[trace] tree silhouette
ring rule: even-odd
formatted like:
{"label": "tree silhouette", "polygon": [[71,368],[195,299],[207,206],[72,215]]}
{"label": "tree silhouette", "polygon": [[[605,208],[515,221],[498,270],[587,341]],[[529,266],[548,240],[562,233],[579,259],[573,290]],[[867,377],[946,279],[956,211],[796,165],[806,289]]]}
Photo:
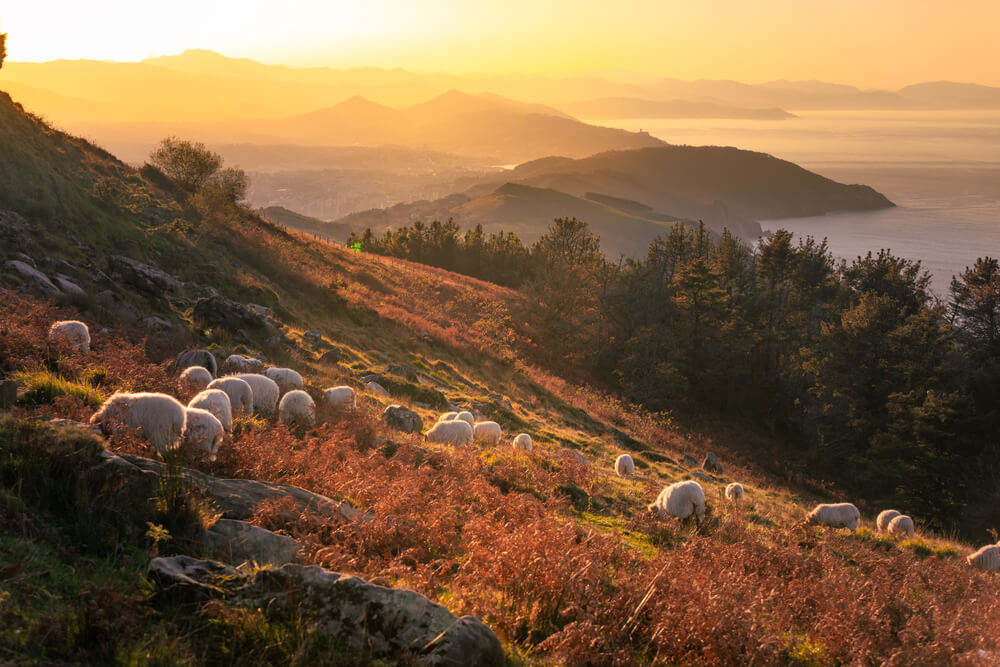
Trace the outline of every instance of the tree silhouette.
{"label": "tree silhouette", "polygon": [[7,34],[5,33],[0,33],[0,68],[2,68],[4,60],[6,56],[6,52],[5,45]]}

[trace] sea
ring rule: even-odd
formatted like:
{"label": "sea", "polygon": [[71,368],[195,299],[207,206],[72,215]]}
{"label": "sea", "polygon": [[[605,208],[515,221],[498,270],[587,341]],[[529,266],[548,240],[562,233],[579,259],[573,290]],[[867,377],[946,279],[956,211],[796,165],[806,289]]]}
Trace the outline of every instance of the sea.
{"label": "sea", "polygon": [[778,121],[715,119],[640,119],[618,120],[586,119],[594,124],[644,131],[673,144],[732,146],[770,153],[840,182],[865,184],[874,187],[897,205],[880,211],[831,213],[823,216],[760,221],[763,230],[787,229],[797,235],[825,238],[834,257],[848,259],[887,248],[897,255],[916,260],[932,274],[932,290],[945,298],[952,279],[982,256],[1000,257],[1000,111],[793,111],[798,118]]}

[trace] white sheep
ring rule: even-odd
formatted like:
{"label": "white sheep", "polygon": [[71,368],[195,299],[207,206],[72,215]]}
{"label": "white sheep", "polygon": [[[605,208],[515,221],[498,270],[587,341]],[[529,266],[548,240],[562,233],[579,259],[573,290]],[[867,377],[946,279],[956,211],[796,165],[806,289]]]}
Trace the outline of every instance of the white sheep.
{"label": "white sheep", "polygon": [[987,545],[967,557],[967,563],[972,566],[985,571],[1000,571],[1000,545]]}
{"label": "white sheep", "polygon": [[311,428],[316,423],[316,408],[315,403],[311,396],[305,391],[296,389],[290,391],[283,396],[278,407],[278,412],[280,421],[291,427]]}
{"label": "white sheep", "polygon": [[635,464],[633,458],[628,454],[621,454],[615,459],[614,469],[617,475],[622,476],[629,476],[634,474],[635,470]]}
{"label": "white sheep", "polygon": [[890,522],[895,518],[901,515],[901,512],[893,509],[887,509],[889,510],[884,510],[877,515],[876,522],[877,529],[879,532],[883,532],[887,530]]}
{"label": "white sheep", "polygon": [[219,419],[209,411],[202,409],[189,407],[185,409],[186,417],[183,439],[185,449],[197,454],[210,461],[214,461],[218,448],[224,437],[224,428]]}
{"label": "white sheep", "polygon": [[668,515],[676,517],[683,521],[694,515],[697,524],[704,520],[706,508],[704,492],[700,484],[692,480],[686,480],[672,484],[664,488],[654,502],[647,508],[662,518]]}
{"label": "white sheep", "polygon": [[733,502],[738,502],[742,500],[744,496],[744,488],[740,483],[734,482],[726,486],[725,491],[725,495],[727,499]]}
{"label": "white sheep", "polygon": [[458,412],[454,411],[450,411],[442,414],[438,419],[439,422],[444,421],[449,421],[453,420],[458,416]]}
{"label": "white sheep", "polygon": [[220,422],[225,431],[232,431],[232,406],[230,397],[226,392],[220,389],[210,388],[202,391],[193,397],[188,404],[188,408],[195,408],[205,410],[213,414]]}
{"label": "white sheep", "polygon": [[528,451],[532,451],[533,445],[530,435],[523,433],[519,433],[512,441],[512,447],[517,450]]}
{"label": "white sheep", "polygon": [[123,425],[142,434],[156,449],[162,455],[177,445],[184,431],[186,417],[185,408],[181,403],[169,395],[157,393],[117,393],[109,397],[91,418],[90,423],[101,427],[102,431],[107,434],[112,433],[116,424]]}
{"label": "white sheep", "polygon": [[303,377],[296,371],[288,368],[271,367],[266,369],[265,376],[271,379],[278,385],[281,396],[293,390],[302,390],[304,387]]}
{"label": "white sheep", "polygon": [[226,393],[229,398],[232,414],[236,415],[243,414],[248,414],[253,411],[254,401],[253,391],[249,383],[242,379],[231,376],[226,376],[221,378],[216,379],[209,383],[208,389],[217,389]]}
{"label": "white sheep", "polygon": [[191,366],[184,369],[181,373],[178,379],[178,391],[180,395],[189,396],[195,394],[207,388],[213,379],[209,371],[203,367],[199,366]]}
{"label": "white sheep", "polygon": [[54,322],[49,328],[48,337],[49,343],[56,347],[76,353],[88,353],[91,341],[87,325],[81,321],[70,320]]}
{"label": "white sheep", "polygon": [[329,388],[324,391],[324,401],[327,406],[336,409],[356,408],[356,391],[350,386],[338,386]]}
{"label": "white sheep", "polygon": [[908,538],[912,539],[915,534],[914,524],[912,520],[909,516],[902,514],[893,518],[888,525],[887,530],[890,535],[898,539]]}
{"label": "white sheep", "polygon": [[223,363],[222,368],[224,373],[230,374],[239,373],[263,373],[265,369],[264,363],[258,359],[237,354],[232,354],[227,357]]}
{"label": "white sheep", "polygon": [[499,442],[502,437],[502,430],[499,424],[493,421],[476,422],[473,426],[473,433],[474,441],[483,443],[490,446],[494,446]]}
{"label": "white sheep", "polygon": [[836,503],[834,504],[819,504],[807,515],[805,520],[808,524],[835,527],[845,527],[853,531],[860,526],[860,513],[857,507],[850,503]]}
{"label": "white sheep", "polygon": [[427,441],[440,444],[447,444],[457,446],[465,445],[471,443],[473,439],[473,429],[469,424],[461,420],[453,420],[451,421],[437,422],[433,427],[426,432],[425,436]]}
{"label": "white sheep", "polygon": [[253,404],[254,413],[266,417],[273,417],[276,413],[280,392],[278,384],[273,380],[263,375],[252,374],[239,374],[234,377],[245,381],[252,388]]}
{"label": "white sheep", "polygon": [[470,425],[474,427],[475,421],[475,417],[471,412],[467,411],[458,412],[454,419],[464,421]]}
{"label": "white sheep", "polygon": [[182,369],[194,366],[200,366],[208,370],[214,378],[218,373],[217,362],[213,354],[207,350],[201,349],[190,349],[181,352],[177,358],[175,364],[178,369]]}

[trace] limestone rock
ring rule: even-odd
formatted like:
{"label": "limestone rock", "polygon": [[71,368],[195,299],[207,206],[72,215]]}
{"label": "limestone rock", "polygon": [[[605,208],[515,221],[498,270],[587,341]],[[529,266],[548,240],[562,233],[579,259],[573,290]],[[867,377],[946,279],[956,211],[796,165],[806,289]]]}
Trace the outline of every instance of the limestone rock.
{"label": "limestone rock", "polygon": [[223,561],[236,564],[251,562],[261,565],[279,566],[296,561],[299,547],[294,539],[239,520],[220,519],[202,535],[202,543],[209,555]]}
{"label": "limestone rock", "polygon": [[10,260],[4,263],[4,268],[9,271],[20,275],[25,281],[29,289],[34,293],[41,296],[50,297],[61,295],[61,292],[57,286],[44,274],[23,261],[17,260]]}
{"label": "limestone rock", "polygon": [[386,408],[382,414],[382,419],[391,427],[406,433],[418,433],[423,429],[421,417],[415,412],[404,406],[398,405],[393,405]]}
{"label": "limestone rock", "polygon": [[57,274],[53,280],[56,285],[64,294],[78,296],[85,296],[85,291],[69,277],[62,274]]}

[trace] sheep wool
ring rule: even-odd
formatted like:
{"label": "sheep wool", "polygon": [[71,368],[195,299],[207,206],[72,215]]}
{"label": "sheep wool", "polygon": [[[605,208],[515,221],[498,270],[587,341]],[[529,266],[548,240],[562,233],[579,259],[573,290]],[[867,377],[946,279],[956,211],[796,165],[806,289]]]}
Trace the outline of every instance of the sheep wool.
{"label": "sheep wool", "polygon": [[475,421],[475,417],[471,412],[467,411],[458,412],[454,419],[464,421],[470,425],[474,427]]}
{"label": "sheep wool", "polygon": [[272,379],[260,374],[239,374],[234,377],[244,381],[249,385],[252,391],[254,412],[265,417],[272,417],[276,414],[280,391],[278,384]]}
{"label": "sheep wool", "polygon": [[532,451],[533,445],[530,435],[524,433],[520,433],[513,439],[512,443],[513,449],[524,451]]}
{"label": "sheep wool", "polygon": [[183,437],[184,448],[210,461],[214,461],[218,448],[224,437],[224,430],[220,420],[207,410],[189,407],[185,409],[186,419]]}
{"label": "sheep wool", "polygon": [[49,343],[58,348],[73,352],[85,354],[89,352],[91,342],[88,327],[84,322],[72,320],[54,322],[49,328],[48,337]]}
{"label": "sheep wool", "polygon": [[909,516],[902,514],[893,518],[888,525],[887,530],[890,535],[898,539],[910,539],[914,537],[915,533],[914,523]]}
{"label": "sheep wool", "polygon": [[635,473],[635,466],[633,458],[628,454],[620,454],[615,461],[614,468],[617,475],[622,476],[629,476]]}
{"label": "sheep wool", "polygon": [[438,422],[425,434],[426,439],[430,442],[441,444],[447,444],[456,446],[465,445],[471,443],[473,439],[473,429],[467,422],[460,420],[454,420],[450,421]]}
{"label": "sheep wool", "polygon": [[850,503],[837,503],[833,504],[819,504],[807,515],[806,520],[808,524],[832,527],[845,527],[853,531],[860,526],[860,513],[857,507]]}
{"label": "sheep wool", "polygon": [[351,386],[337,386],[324,390],[324,401],[328,407],[337,409],[356,408],[356,392]]}
{"label": "sheep wool", "polygon": [[660,517],[673,516],[683,521],[694,515],[698,524],[704,519],[706,507],[704,492],[700,484],[692,480],[688,480],[671,484],[663,489],[654,503],[650,504],[649,509],[657,513]]}
{"label": "sheep wool", "polygon": [[223,372],[228,374],[241,373],[263,373],[265,369],[264,363],[258,359],[237,354],[232,354],[225,359],[222,366]]}
{"label": "sheep wool", "polygon": [[502,437],[502,430],[499,424],[493,421],[476,422],[473,426],[473,437],[475,442],[479,442],[490,446],[494,446],[499,442]]}
{"label": "sheep wool", "polygon": [[302,390],[290,390],[283,396],[278,407],[279,420],[289,426],[305,428],[310,428],[316,424],[316,409],[315,402],[309,394]]}
{"label": "sheep wool", "polygon": [[985,571],[1000,571],[1000,546],[996,545],[987,545],[967,557],[967,563],[972,566]]}
{"label": "sheep wool", "polygon": [[200,366],[191,366],[183,370],[178,379],[178,390],[181,395],[188,396],[199,392],[207,388],[213,379],[208,370]]}
{"label": "sheep wool", "polygon": [[439,422],[444,421],[449,421],[454,420],[457,416],[459,412],[452,411],[444,413],[440,416],[438,420]]}
{"label": "sheep wool", "polygon": [[181,370],[192,366],[200,366],[208,370],[212,377],[216,377],[218,373],[218,367],[217,362],[213,354],[207,350],[201,349],[190,349],[181,352],[178,356],[175,363],[176,367]]}
{"label": "sheep wool", "polygon": [[901,515],[901,512],[893,509],[887,509],[889,510],[884,510],[877,515],[876,522],[878,532],[883,532],[887,530],[890,522],[895,518]]}
{"label": "sheep wool", "polygon": [[253,410],[254,400],[252,388],[246,381],[236,377],[228,376],[211,381],[208,386],[208,389],[217,389],[226,393],[229,398],[231,409],[231,413],[235,415],[244,414],[250,414]]}
{"label": "sheep wool", "polygon": [[123,425],[129,429],[138,432],[150,442],[161,455],[178,444],[183,434],[186,420],[185,407],[170,395],[156,393],[116,393],[107,399],[91,418],[90,423],[101,427],[102,431],[110,435],[117,425]]}
{"label": "sheep wool", "polygon": [[742,500],[744,496],[744,489],[740,483],[729,483],[725,489],[725,495],[728,500],[735,502]]}
{"label": "sheep wool", "polygon": [[274,381],[278,385],[281,396],[293,390],[302,390],[304,386],[303,378],[299,373],[291,369],[272,367],[266,369],[265,376]]}
{"label": "sheep wool", "polygon": [[230,398],[224,390],[214,389],[206,389],[194,396],[188,404],[188,408],[195,408],[208,411],[214,415],[219,421],[225,431],[232,431],[232,407]]}

